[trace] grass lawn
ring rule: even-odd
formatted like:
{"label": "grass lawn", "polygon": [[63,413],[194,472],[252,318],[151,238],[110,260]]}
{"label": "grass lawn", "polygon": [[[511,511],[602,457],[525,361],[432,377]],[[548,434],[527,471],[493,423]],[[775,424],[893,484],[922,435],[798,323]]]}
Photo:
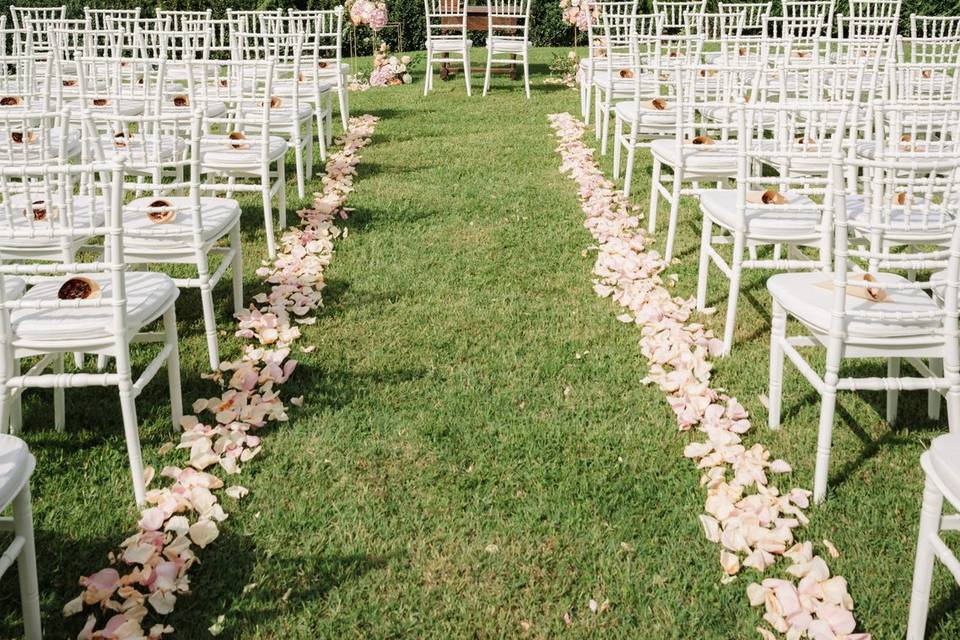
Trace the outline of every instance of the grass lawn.
{"label": "grass lawn", "polygon": [[[490,96],[481,98],[482,77],[474,76],[474,96],[468,99],[460,76],[422,97],[422,84],[351,94],[351,110],[383,117],[360,166],[352,213],[327,274],[326,306],[300,345],[314,344],[283,394],[307,396],[304,408],[292,408],[290,422],[265,431],[265,451],[238,479],[252,491],[241,503],[223,496],[230,518],[191,574],[193,590],[168,618],[180,638],[209,637],[208,628],[223,614],[223,638],[402,637],[592,637],[722,639],[753,637],[760,613],[749,608],[744,590],[756,576],[748,570],[731,585],[721,585],[717,546],[703,538],[698,521],[704,495],[669,408],[658,389],[639,385],[645,373],[636,330],[614,319],[620,309],[592,294],[590,242],[571,181],[560,174],[547,113],[580,110],[577,91],[543,84],[552,50],[534,52],[532,100],[524,99],[521,84],[496,76]],[[882,640],[904,634],[922,483],[918,459],[930,439],[947,428],[925,419],[925,395],[903,394],[899,426],[884,423],[881,393],[840,395],[829,500],[811,511],[804,539],[832,539],[844,554],[830,566],[849,580],[862,627]],[[62,620],[59,607],[78,593],[77,578],[105,566],[106,554],[134,530],[134,512],[115,389],[69,391],[67,433],[54,433],[49,393],[30,392],[25,403],[25,438],[39,461],[33,484],[42,604],[48,638],[75,636],[83,617]],[[766,388],[770,304],[762,273],[747,273],[733,358],[719,362],[715,383],[740,399],[758,418],[747,443],[760,439],[796,469],[781,485],[811,486],[818,396],[788,365],[782,432],[768,432],[758,397]],[[217,394],[215,385],[199,378],[207,363],[197,294],[186,291],[178,302],[185,401]],[[156,453],[171,437],[162,375],[138,403],[145,460],[152,465],[183,464],[184,455]],[[936,573],[930,639],[960,637],[960,593],[941,566]],[[684,205],[678,247],[679,293],[694,294],[699,211],[692,199]],[[253,271],[266,252],[258,204],[244,206],[247,297],[259,288]],[[13,571],[0,584],[0,637],[19,636],[19,601]],[[648,202],[650,162],[640,155],[635,202]],[[219,286],[221,327],[229,328],[229,283]],[[710,299],[722,309],[727,283],[714,271]],[[237,353],[238,342],[222,338],[225,358]],[[595,615],[587,605],[591,598],[610,607]],[[881,373],[882,363],[855,365]]]}

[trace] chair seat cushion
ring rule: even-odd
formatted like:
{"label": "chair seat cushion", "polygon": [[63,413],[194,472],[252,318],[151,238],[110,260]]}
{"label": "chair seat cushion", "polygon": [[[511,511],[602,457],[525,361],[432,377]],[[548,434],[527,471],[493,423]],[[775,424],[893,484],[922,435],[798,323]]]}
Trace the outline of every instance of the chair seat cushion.
{"label": "chair seat cushion", "polygon": [[[168,201],[176,213],[176,217],[169,223],[157,224],[148,219],[147,208],[159,198],[150,196],[136,199],[124,206],[124,249],[136,249],[137,254],[142,254],[145,249],[161,253],[169,249],[171,245],[182,246],[191,240],[193,225],[192,218],[188,210],[190,198],[185,196],[163,196],[162,199]],[[226,234],[240,217],[241,211],[239,203],[234,199],[214,197],[200,197],[200,217],[202,229],[202,237],[204,241],[216,240]],[[151,234],[159,231],[169,232],[172,239],[168,240],[151,235],[136,236],[136,232],[146,230]]]}
{"label": "chair seat cushion", "polygon": [[651,153],[664,164],[677,168],[682,162],[686,178],[691,179],[696,176],[713,177],[734,177],[737,173],[737,155],[728,148],[725,149],[716,145],[695,145],[689,142],[682,143],[679,152],[675,139],[663,138],[654,140],[651,144]]}
{"label": "chair seat cushion", "polygon": [[[821,219],[819,211],[798,207],[815,204],[808,197],[789,193],[783,194],[787,199],[786,205],[753,205],[748,203],[744,214],[747,237],[754,240],[781,241],[800,243],[818,239]],[[704,214],[716,224],[728,230],[733,230],[737,225],[737,191],[733,189],[708,189],[700,192],[700,206]],[[791,210],[790,205],[798,206]]]}
{"label": "chair seat cushion", "polygon": [[[48,158],[55,159],[59,157],[61,140],[64,144],[64,160],[68,160],[78,155],[81,150],[81,137],[79,131],[70,131],[67,135],[66,140],[63,140],[63,133],[61,127],[51,127],[48,132],[47,140],[36,139],[32,142],[20,143],[15,143],[8,137],[0,139],[0,157],[9,158],[20,160],[29,152],[38,163],[44,147]],[[42,137],[38,130],[37,137]]]}
{"label": "chair seat cushion", "polygon": [[166,101],[160,105],[161,114],[173,116],[183,114],[191,114],[199,108],[203,108],[208,118],[218,118],[224,116],[227,112],[227,106],[223,101],[217,100],[204,100],[202,104],[182,106],[175,106],[171,101]]}
{"label": "chair seat cushion", "polygon": [[[88,196],[72,196],[73,216],[73,229],[80,230],[103,225],[110,203],[103,197],[95,198]],[[15,238],[0,238],[0,247],[6,247],[22,249],[55,246],[59,244],[59,239],[44,232],[62,225],[54,225],[47,221],[34,221],[32,230],[36,235],[32,238],[19,237]],[[30,221],[27,216],[27,212],[40,208],[43,197],[42,192],[34,192],[28,197],[24,194],[16,194],[10,200],[10,206],[14,213],[10,216],[14,229],[27,231],[30,227]],[[0,203],[0,225],[9,225],[5,204]],[[47,210],[51,209],[54,216],[58,215],[56,204],[60,199],[55,193],[51,198],[53,205]]]}
{"label": "chair seat cushion", "polygon": [[[259,170],[261,154],[263,149],[263,142],[259,135],[251,136],[241,141],[230,140],[226,135],[212,135],[204,138],[201,147],[204,168],[241,169],[251,168]],[[282,137],[270,136],[267,141],[267,159],[272,162],[284,156],[287,149],[287,143]],[[244,148],[234,148],[239,145]]]}
{"label": "chair seat cushion", "polygon": [[[270,109],[271,127],[283,128],[288,130],[293,122],[293,116],[294,110],[291,98],[284,101],[281,105]],[[313,92],[304,92],[300,94],[300,99],[297,111],[298,115],[297,120],[302,121],[312,118],[314,113],[313,106],[306,99]]]}
{"label": "chair seat cushion", "polygon": [[143,134],[134,132],[128,136],[120,137],[113,135],[101,135],[98,142],[107,159],[111,158],[115,152],[127,152],[129,156],[129,166],[135,169],[139,169],[138,165],[154,160],[168,161],[180,157],[185,151],[188,143],[182,138],[171,135]]}
{"label": "chair seat cushion", "polygon": [[668,128],[672,130],[675,125],[677,115],[675,107],[668,103],[666,109],[658,110],[648,105],[646,101],[641,101],[638,108],[634,100],[615,103],[615,114],[628,122],[634,122],[639,125],[661,128]]}
{"label": "chair seat cushion", "polygon": [[953,500],[960,496],[960,466],[958,462],[960,458],[960,433],[950,433],[938,436],[932,440],[929,451],[929,460],[936,474],[946,490],[953,494]]}
{"label": "chair seat cushion", "polygon": [[[785,147],[784,143],[772,140],[765,140],[755,143],[754,149],[760,154],[760,159],[765,163],[775,168],[784,175],[825,175],[829,170],[831,160],[822,153],[829,153],[829,142],[825,143],[822,148],[815,148],[798,144],[793,148]],[[809,152],[802,155],[797,155],[789,159],[789,168],[782,155],[774,158],[773,153],[784,151],[795,152]],[[763,157],[764,152],[769,152],[771,156]]]}
{"label": "chair seat cushion", "polygon": [[[768,279],[767,285],[772,297],[786,309],[788,313],[819,333],[826,333],[830,326],[833,304],[833,290],[819,285],[833,280],[833,274],[821,272],[777,273]],[[878,320],[855,318],[847,318],[847,336],[872,339],[918,337],[925,341],[943,325],[939,319],[911,320]],[[939,311],[936,303],[925,291],[918,289],[887,289],[888,298],[882,302],[875,302],[850,295],[846,296],[846,309],[853,310],[910,314],[918,312]],[[874,276],[879,283],[907,282],[905,278],[895,274],[881,273]]]}
{"label": "chair seat cushion", "polygon": [[434,52],[454,52],[461,51],[465,46],[468,48],[472,47],[472,40],[469,39],[465,40],[458,37],[452,38],[432,38],[427,44],[427,48]]}
{"label": "chair seat cushion", "polygon": [[[15,342],[32,341],[47,344],[63,341],[88,341],[92,343],[109,338],[112,334],[113,314],[110,305],[98,307],[43,309],[17,309],[11,313],[11,326]],[[172,279],[164,273],[144,272],[128,272],[125,277],[128,319],[127,330],[134,332],[158,318],[177,298],[178,290]],[[56,300],[58,290],[69,277],[60,276],[35,284],[22,296],[22,300]],[[84,276],[95,281],[100,287],[104,298],[111,296],[113,292],[109,276],[98,273]]]}
{"label": "chair seat cushion", "polygon": [[0,511],[5,510],[29,480],[35,466],[35,460],[24,441],[14,436],[6,434],[0,434]]}
{"label": "chair seat cushion", "polygon": [[487,41],[487,46],[495,52],[516,53],[521,53],[525,51],[529,48],[529,43],[522,39],[511,38],[500,36],[495,36]]}
{"label": "chair seat cushion", "polygon": [[[142,114],[146,102],[140,100],[124,99],[113,99],[105,100],[105,104],[98,104],[93,101],[96,99],[89,99],[85,108],[89,110],[95,118],[97,113],[102,113],[115,114],[123,116],[133,116]],[[71,112],[71,122],[82,122],[83,113],[78,109]]]}

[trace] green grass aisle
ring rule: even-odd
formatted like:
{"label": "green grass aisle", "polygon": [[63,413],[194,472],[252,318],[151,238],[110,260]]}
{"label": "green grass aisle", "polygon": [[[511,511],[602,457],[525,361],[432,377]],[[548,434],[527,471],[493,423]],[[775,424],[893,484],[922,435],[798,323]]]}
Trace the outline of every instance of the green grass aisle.
{"label": "green grass aisle", "polygon": [[[657,389],[639,385],[645,372],[636,331],[617,322],[618,307],[593,295],[590,271],[595,260],[571,182],[560,173],[546,114],[578,110],[577,91],[542,84],[551,51],[537,50],[533,61],[533,100],[524,99],[521,85],[498,76],[489,97],[479,96],[483,78],[474,77],[474,96],[467,99],[460,76],[423,98],[421,83],[351,95],[351,111],[382,116],[372,145],[364,151],[349,218],[327,274],[326,307],[300,344],[313,344],[284,393],[305,396],[305,405],[269,434],[270,450],[237,480],[252,492],[230,511],[219,538],[191,573],[194,593],[181,599],[170,621],[180,638],[203,638],[222,614],[222,638],[589,637],[720,639],[753,637],[759,616],[746,602],[745,578],[723,587],[714,544],[704,540],[696,517],[704,508],[698,473],[680,453],[688,439],[676,432],[672,412]],[[881,639],[897,637],[903,628],[921,483],[917,459],[924,443],[941,428],[924,422],[922,431],[892,432],[877,415],[878,396],[841,396],[852,429],[839,425],[831,501],[812,513],[810,539],[831,538],[844,554],[832,567],[849,579],[862,625]],[[113,390],[68,393],[68,433],[52,433],[47,395],[33,394],[28,402],[26,439],[39,457],[34,491],[44,616],[50,638],[77,632],[61,620],[58,609],[77,592],[76,578],[101,566],[106,555],[130,528],[132,507]],[[736,357],[720,363],[715,382],[743,401],[761,424],[764,416],[756,398],[765,388],[768,301],[759,274],[753,274],[740,322]],[[784,431],[760,439],[795,466],[794,483],[805,487],[812,476],[815,395],[787,368]],[[185,399],[213,394],[214,386],[199,379],[205,361],[197,296],[187,293],[180,310]],[[140,401],[146,462],[157,465],[156,449],[170,438],[162,386],[152,385]],[[689,295],[695,286],[696,206],[686,203],[679,241],[678,294]],[[256,204],[245,202],[248,296],[255,292],[255,268],[264,251]],[[10,574],[0,581],[0,638],[19,633],[16,582]],[[960,635],[960,616],[933,612],[940,640]],[[939,571],[933,602],[955,607],[960,595]],[[922,413],[924,399],[903,394],[904,424]],[[711,300],[723,308],[720,277],[712,278]],[[649,178],[641,177],[634,201],[645,203]],[[229,289],[221,286],[223,319],[230,313]],[[646,159],[637,174],[649,176]]]}

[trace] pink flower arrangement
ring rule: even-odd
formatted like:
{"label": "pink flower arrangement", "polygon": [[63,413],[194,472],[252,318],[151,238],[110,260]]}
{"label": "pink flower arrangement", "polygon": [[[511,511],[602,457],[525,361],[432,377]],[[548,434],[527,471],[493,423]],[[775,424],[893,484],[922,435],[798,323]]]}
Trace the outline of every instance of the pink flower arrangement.
{"label": "pink flower arrangement", "polygon": [[[673,297],[668,288],[674,280],[661,276],[667,267],[656,251],[647,251],[645,232],[640,228],[638,212],[604,174],[583,141],[585,126],[568,113],[550,115],[551,124],[558,138],[562,172],[576,181],[586,227],[597,241],[594,290],[599,297],[609,297],[626,310],[617,318],[641,329],[641,352],[651,365],[645,383],[658,385],[666,394],[681,431],[697,431],[706,439],[688,443],[683,453],[702,470],[701,485],[706,489],[705,513],[699,516],[705,537],[720,546],[721,583],[731,582],[745,567],[761,574],[782,559],[791,561],[785,572],[794,579],[767,579],[748,585],[747,595],[751,605],[764,608],[763,619],[770,627],[758,626],[757,631],[764,640],[780,637],[819,640],[869,640],[870,634],[855,632],[854,604],[844,578],[831,575],[824,557],[816,554],[813,543],[796,541],[797,531],[806,524],[810,491],[794,488],[782,494],[771,482],[771,475],[790,473],[791,467],[759,443],[746,447],[741,439],[751,428],[748,411],[735,399],[710,388],[711,360],[721,353],[721,342],[701,323],[693,319],[694,300]],[[822,546],[832,558],[840,554],[826,539]]]}
{"label": "pink flower arrangement", "polygon": [[588,0],[560,0],[560,5],[562,12],[562,17],[564,21],[582,31],[588,30],[589,26],[589,9]]}
{"label": "pink flower arrangement", "polygon": [[[147,507],[139,514],[138,531],[120,544],[118,554],[109,554],[110,566],[80,579],[81,593],[62,608],[66,617],[93,608],[77,637],[81,640],[114,638],[120,640],[159,639],[174,632],[172,627],[158,622],[145,631],[144,622],[148,615],[166,615],[173,611],[178,598],[190,592],[189,569],[198,562],[196,551],[214,542],[219,536],[218,524],[228,517],[214,492],[221,489],[233,500],[240,500],[250,492],[238,483],[224,489],[225,481],[204,469],[221,469],[226,476],[236,474],[262,451],[262,440],[255,432],[269,423],[287,421],[287,412],[278,390],[294,372],[298,363],[290,356],[294,345],[301,337],[299,326],[316,322],[309,314],[320,307],[324,283],[323,272],[332,257],[333,240],[341,235],[334,222],[347,216],[345,202],[352,188],[361,149],[370,143],[378,118],[368,115],[351,118],[349,129],[338,142],[343,148],[328,159],[321,193],[317,193],[314,208],[299,212],[302,226],[288,230],[281,239],[282,249],[273,261],[256,271],[271,287],[270,292],[256,295],[252,306],[238,315],[237,336],[248,340],[240,360],[222,362],[219,370],[206,376],[222,385],[219,397],[200,398],[192,404],[193,415],[184,416],[179,444],[169,443],[160,448],[161,455],[178,448],[187,451],[186,467],[167,466],[158,474],[169,481],[166,487],[149,488],[157,474],[151,466],[145,469]],[[303,405],[303,397],[289,399],[294,406]]]}
{"label": "pink flower arrangement", "polygon": [[380,30],[386,26],[388,18],[386,3],[382,1],[368,0],[349,0],[346,5],[348,9],[351,22],[356,26],[367,25],[375,32]]}

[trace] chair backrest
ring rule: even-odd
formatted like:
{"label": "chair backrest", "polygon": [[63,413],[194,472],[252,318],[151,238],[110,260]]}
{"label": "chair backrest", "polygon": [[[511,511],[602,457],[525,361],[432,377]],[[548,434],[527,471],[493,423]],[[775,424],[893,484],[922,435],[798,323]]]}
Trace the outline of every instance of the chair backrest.
{"label": "chair backrest", "polygon": [[161,10],[157,9],[156,13],[157,19],[169,19],[170,23],[170,29],[176,31],[201,31],[206,29],[208,21],[212,18],[212,10],[209,9],[200,11],[172,10]]}
{"label": "chair backrest", "polygon": [[652,3],[653,9],[653,13],[662,13],[664,16],[664,33],[670,33],[686,29],[688,22],[685,16],[689,13],[704,13],[706,9],[706,0],[667,1],[655,0]]}
{"label": "chair backrest", "polygon": [[261,27],[261,16],[266,15],[282,15],[282,9],[278,8],[272,10],[241,10],[227,9],[227,18],[230,22],[232,31],[244,33],[255,33],[259,31]]}
{"label": "chair backrest", "polygon": [[800,19],[819,18],[823,26],[824,31],[822,35],[833,36],[833,20],[836,8],[836,0],[781,0],[781,13],[784,18],[791,19]]}
{"label": "chair backrest", "polygon": [[728,43],[732,40],[739,39],[743,32],[746,18],[744,13],[733,12],[723,13],[687,13],[685,18],[687,22],[685,31],[688,35],[698,38],[702,46],[713,49],[722,43]]}
{"label": "chair backrest", "polygon": [[206,25],[202,28],[189,28],[185,30],[168,30],[152,31],[141,29],[136,32],[135,37],[140,57],[181,61],[185,60],[208,59],[213,33]]}
{"label": "chair backrest", "polygon": [[0,111],[0,166],[20,166],[44,164],[56,164],[67,160],[67,149],[80,141],[71,138],[69,107],[62,111],[38,112],[24,111],[12,114],[6,114]]}
{"label": "chair backrest", "polygon": [[59,6],[41,7],[36,6],[24,7],[11,5],[9,8],[13,23],[14,28],[18,30],[25,30],[28,20],[58,20],[62,21],[66,19],[66,5]]}
{"label": "chair backrest", "polygon": [[587,7],[587,30],[589,58],[592,66],[592,60],[596,57],[602,57],[606,55],[606,47],[603,39],[605,26],[602,17],[607,14],[624,17],[633,15],[637,13],[638,0],[615,0],[606,2],[594,1],[589,3]]}
{"label": "chair backrest", "polygon": [[97,114],[120,114],[128,111],[133,107],[149,114],[159,113],[162,90],[166,83],[165,77],[167,61],[153,58],[131,58],[125,57],[107,58],[95,56],[80,58],[77,64],[77,74],[79,85],[80,102],[83,110],[95,118]]}
{"label": "chair backrest", "polygon": [[[118,153],[125,154],[127,174],[123,186],[125,190],[140,193],[149,192],[153,195],[145,202],[139,200],[137,209],[127,205],[127,215],[167,214],[179,223],[173,228],[164,224],[148,225],[126,225],[125,236],[138,238],[192,241],[198,247],[203,245],[202,209],[200,205],[201,189],[201,145],[203,138],[203,114],[201,110],[187,111],[148,116],[103,115],[95,125],[87,118],[84,122],[88,137],[92,142],[92,156],[97,163]],[[166,195],[179,195],[185,191],[188,197],[185,207],[161,198]],[[174,180],[165,179],[166,176],[177,176]]]}
{"label": "chair backrest", "polygon": [[[140,17],[141,13],[141,7],[137,7],[128,9],[109,9],[84,7],[84,15],[87,29],[98,30],[105,30],[117,28],[122,23],[129,21],[135,24]],[[113,26],[108,25],[108,18],[112,18],[115,21]],[[134,31],[131,27],[130,32]]]}
{"label": "chair backrest", "polygon": [[736,13],[740,13],[744,14],[744,19],[743,30],[756,35],[760,33],[763,26],[763,18],[771,15],[772,7],[772,1],[768,2],[718,2],[718,12],[722,14]]}
{"label": "chair backrest", "polygon": [[297,30],[304,34],[304,45],[307,50],[302,57],[306,64],[312,56],[317,64],[323,64],[326,69],[339,69],[342,59],[342,47],[344,11],[342,5],[330,10],[302,10],[290,8],[287,15],[297,24]]}
{"label": "chair backrest", "polygon": [[848,0],[848,8],[846,15],[853,18],[872,18],[899,19],[901,10],[902,0]]}
{"label": "chair backrest", "polygon": [[877,39],[889,41],[889,50],[894,50],[899,21],[899,17],[862,17],[846,16],[839,14],[836,19],[837,29],[837,35],[839,39],[855,40],[866,40]]}
{"label": "chair backrest", "polygon": [[951,64],[960,58],[960,17],[924,16],[918,16],[912,13],[909,41],[905,43],[904,50],[909,50],[909,59],[911,63]]}
{"label": "chair backrest", "polygon": [[[846,165],[851,173],[861,176],[856,194],[837,186],[833,283],[834,291],[831,336],[842,337],[846,324],[852,320],[870,323],[918,326],[918,332],[934,340],[941,322],[947,348],[957,349],[957,284],[960,268],[960,228],[953,208],[960,184],[960,153],[938,146],[934,140],[915,138],[910,140],[879,140],[870,156],[851,152],[835,161],[838,166]],[[848,286],[872,289],[874,298],[887,294],[925,295],[937,286],[928,281],[906,279],[865,281],[861,275],[852,273],[856,268],[871,273],[896,270],[908,271],[947,270],[944,305],[925,305],[924,312],[881,302],[865,304],[846,294]],[[874,106],[875,119],[882,123],[902,123],[895,130],[920,135],[932,120],[957,127],[960,123],[960,105],[918,105],[879,103]],[[912,237],[910,249],[894,250],[890,240],[898,237]],[[851,218],[850,211],[860,214]]]}
{"label": "chair backrest", "polygon": [[492,35],[496,33],[504,37],[511,37],[525,41],[528,35],[529,19],[531,0],[489,0],[488,7],[488,34]]}
{"label": "chair backrest", "polygon": [[[799,144],[794,138],[781,145],[757,137],[757,132],[764,130],[769,122],[781,123],[787,118],[809,118],[816,122],[831,121],[841,124],[842,117],[837,116],[838,106],[819,102],[754,103],[750,101],[735,105],[733,116],[737,124],[736,160],[736,229],[745,231],[747,227],[747,213],[761,207],[769,208],[770,214],[781,214],[786,222],[797,216],[819,218],[819,225],[810,232],[809,243],[819,247],[819,255],[815,260],[823,269],[829,264],[831,231],[830,223],[834,207],[835,186],[833,173],[813,174],[781,170],[790,167],[800,159],[810,159],[812,154],[833,155],[831,145],[836,145],[839,155],[843,139],[842,128],[839,137],[832,131],[827,139],[819,138],[810,143]],[[778,174],[771,175],[769,167],[782,168]]]}
{"label": "chair backrest", "polygon": [[460,31],[458,37],[465,40],[467,35],[467,0],[424,0],[427,43],[438,36],[446,38],[453,37],[449,32]]}
{"label": "chair backrest", "polygon": [[939,62],[935,64],[925,63],[901,63],[887,67],[889,93],[887,98],[894,101],[917,102],[945,102],[960,101],[960,56],[956,56],[953,63]]}

